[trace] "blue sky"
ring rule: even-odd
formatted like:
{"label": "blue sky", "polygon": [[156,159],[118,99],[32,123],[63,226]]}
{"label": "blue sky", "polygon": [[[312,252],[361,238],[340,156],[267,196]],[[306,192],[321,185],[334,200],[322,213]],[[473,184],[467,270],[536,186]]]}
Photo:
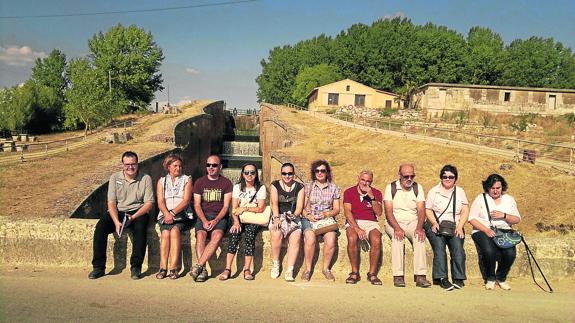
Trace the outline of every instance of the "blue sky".
{"label": "blue sky", "polygon": [[[551,37],[575,50],[575,0],[526,1],[510,0],[461,1],[457,0],[423,1],[325,0],[291,1],[261,0],[251,2],[151,12],[45,18],[0,18],[0,87],[11,86],[25,81],[29,76],[35,57],[42,57],[55,48],[60,49],[70,58],[87,55],[87,41],[95,33],[106,30],[117,23],[125,25],[135,24],[151,32],[164,53],[165,58],[161,69],[165,85],[170,87],[170,101],[174,103],[189,99],[221,99],[227,102],[228,107],[247,108],[257,107],[255,79],[261,71],[260,61],[268,56],[268,51],[276,46],[290,44],[322,34],[333,36],[355,23],[369,24],[380,18],[398,16],[410,18],[414,24],[432,23],[445,26],[465,35],[472,26],[487,27],[500,34],[507,44],[516,38],[525,39],[531,36]],[[1,0],[0,5],[0,16],[49,15],[136,10],[223,3],[231,0],[177,0],[155,1],[102,0],[96,1],[72,0]],[[156,101],[167,101],[167,90],[156,94]]]}

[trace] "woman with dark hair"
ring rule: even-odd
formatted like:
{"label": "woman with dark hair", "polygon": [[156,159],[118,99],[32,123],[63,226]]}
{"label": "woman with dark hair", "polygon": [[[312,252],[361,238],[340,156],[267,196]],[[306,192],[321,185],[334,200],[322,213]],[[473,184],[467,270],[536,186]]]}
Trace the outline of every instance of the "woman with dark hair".
{"label": "woman with dark hair", "polygon": [[[306,268],[302,275],[302,280],[307,281],[311,280],[312,262],[314,257],[316,242],[316,235],[313,229],[312,223],[321,220],[338,216],[340,209],[340,188],[332,182],[332,176],[331,169],[328,162],[324,160],[316,160],[311,164],[310,171],[310,176],[312,181],[305,186],[305,198],[302,222],[302,229],[304,233],[304,256]],[[336,281],[330,269],[331,261],[334,254],[337,243],[337,231],[331,231],[322,234],[324,243],[323,252],[323,268],[322,272],[326,279],[332,281]]]}
{"label": "woman with dark hair", "polygon": [[485,288],[492,291],[496,285],[505,290],[511,290],[510,285],[506,282],[507,276],[516,257],[516,247],[506,248],[499,248],[492,239],[496,234],[492,229],[493,227],[505,230],[511,229],[511,226],[520,222],[521,218],[514,198],[506,193],[508,185],[504,178],[498,174],[491,174],[482,183],[484,192],[477,197],[472,204],[469,217],[469,221],[473,228],[472,238],[477,248],[479,264],[485,283]]}
{"label": "woman with dark hair", "polygon": [[[184,227],[187,216],[186,211],[189,207],[192,196],[192,181],[190,176],[182,174],[182,157],[176,154],[170,154],[163,160],[163,169],[169,173],[158,180],[157,187],[157,198],[159,211],[157,219],[159,224],[161,233],[160,256],[160,269],[156,276],[157,279],[162,279],[167,276],[171,279],[177,279],[180,271],[181,233]],[[168,259],[168,255],[170,259],[170,267],[169,276],[167,271]]]}
{"label": "woman with dark hair", "polygon": [[265,208],[266,192],[266,187],[260,184],[257,166],[249,162],[242,167],[239,182],[234,185],[232,193],[232,210],[233,224],[230,230],[230,237],[226,262],[226,266],[219,278],[221,281],[229,279],[231,272],[231,267],[237,251],[242,231],[244,232],[244,248],[245,258],[243,272],[245,280],[253,280],[254,278],[251,268],[255,247],[255,238],[257,234],[259,226],[256,224],[242,224],[238,217],[244,212],[252,212],[259,213],[263,212]]}
{"label": "woman with dark hair", "polygon": [[[451,165],[444,165],[439,173],[440,183],[433,187],[428,193],[426,201],[426,210],[427,222],[425,226],[426,235],[433,249],[433,258],[432,275],[434,283],[448,291],[455,288],[459,289],[463,288],[466,277],[465,263],[466,259],[464,247],[464,226],[467,221],[469,213],[468,199],[463,189],[456,185],[458,178],[458,172],[456,167]],[[452,284],[448,278],[446,245],[449,250],[450,258]]]}
{"label": "woman with dark hair", "polygon": [[299,253],[300,242],[301,238],[301,214],[303,209],[304,199],[304,195],[303,184],[294,180],[294,166],[290,163],[284,163],[281,167],[281,179],[272,182],[270,188],[270,202],[272,213],[272,218],[270,222],[269,229],[271,234],[272,260],[271,278],[276,279],[280,274],[280,253],[283,239],[287,240],[288,245],[287,252],[287,268],[284,275],[286,281],[290,282],[294,281],[293,272],[294,265]]}

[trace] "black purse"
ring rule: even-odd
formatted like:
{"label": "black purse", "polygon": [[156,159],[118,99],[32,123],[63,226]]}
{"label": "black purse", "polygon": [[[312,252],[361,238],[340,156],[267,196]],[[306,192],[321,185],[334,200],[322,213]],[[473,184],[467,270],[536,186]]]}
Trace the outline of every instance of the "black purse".
{"label": "black purse", "polygon": [[[439,225],[438,232],[437,234],[445,237],[450,238],[455,236],[456,222],[455,224],[456,201],[456,187],[454,187],[454,190],[446,207],[443,211],[438,217],[433,209],[432,211]],[[446,211],[449,207],[450,202],[453,201],[452,206],[453,204],[453,221],[449,220],[444,220],[440,222],[439,219]]]}
{"label": "black purse", "polygon": [[490,212],[485,192],[483,196],[486,207],[491,229],[495,232],[496,236],[492,238],[497,247],[505,249],[513,247],[520,243],[522,239],[519,232],[512,229],[501,229],[493,226],[491,220]]}

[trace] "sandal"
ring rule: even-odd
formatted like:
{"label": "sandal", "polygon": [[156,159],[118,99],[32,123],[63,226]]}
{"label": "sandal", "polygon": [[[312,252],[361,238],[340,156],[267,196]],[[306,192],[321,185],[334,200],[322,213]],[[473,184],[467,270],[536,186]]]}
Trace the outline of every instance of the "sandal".
{"label": "sandal", "polygon": [[367,274],[367,278],[369,282],[373,285],[382,285],[382,281],[378,278],[376,274],[373,274],[369,272]]}
{"label": "sandal", "polygon": [[179,279],[179,269],[174,269],[170,270],[168,277],[173,280],[177,279],[178,277]]}
{"label": "sandal", "polygon": [[158,279],[162,279],[166,278],[167,274],[167,270],[161,268],[157,274],[156,273],[156,278]]}
{"label": "sandal", "polygon": [[346,284],[356,284],[360,279],[359,273],[355,272],[351,272],[350,274],[349,272],[349,277],[345,280]]}
{"label": "sandal", "polygon": [[[251,270],[249,269],[244,269],[243,274],[244,272],[244,279],[250,281],[255,279],[255,278],[251,272]],[[246,273],[247,271],[247,275]]]}
{"label": "sandal", "polygon": [[224,281],[229,279],[231,274],[231,269],[226,268],[220,275],[218,279],[221,281]]}

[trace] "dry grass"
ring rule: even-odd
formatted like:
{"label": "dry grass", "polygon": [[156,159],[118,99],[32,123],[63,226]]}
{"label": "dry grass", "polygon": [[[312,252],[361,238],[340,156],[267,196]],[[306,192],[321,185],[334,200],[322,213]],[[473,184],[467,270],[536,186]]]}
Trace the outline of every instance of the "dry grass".
{"label": "dry grass", "polygon": [[[572,197],[575,190],[575,177],[556,171],[524,163],[516,163],[506,159],[436,144],[426,143],[359,130],[324,122],[303,113],[293,113],[284,110],[280,115],[281,119],[298,129],[299,133],[293,146],[282,151],[292,157],[298,168],[306,170],[314,159],[327,159],[333,167],[334,181],[343,189],[355,185],[358,172],[364,168],[372,169],[375,174],[374,186],[383,189],[387,183],[397,178],[398,164],[405,162],[412,162],[416,164],[417,179],[424,187],[426,191],[438,183],[438,172],[444,164],[453,164],[459,168],[459,185],[464,188],[471,203],[481,191],[481,181],[491,173],[497,172],[504,176],[509,184],[509,192],[517,201],[523,220],[517,227],[524,232],[536,232],[536,224],[540,222],[546,225],[575,225],[575,201]],[[501,164],[511,164],[511,170],[500,170]],[[551,229],[546,235],[559,235],[556,230]],[[567,231],[573,233],[573,229]]]}
{"label": "dry grass", "polygon": [[125,144],[96,144],[42,160],[0,166],[0,215],[14,217],[68,217],[83,198],[107,180],[112,172],[120,169],[119,157],[125,150],[132,150],[138,153],[141,160],[171,148],[172,144],[149,141],[151,136],[158,133],[168,133],[179,120],[202,113],[202,109],[209,101],[199,101],[194,104],[185,108],[183,114],[175,115],[154,114],[141,117],[137,120],[139,124],[132,129],[135,139]]}

